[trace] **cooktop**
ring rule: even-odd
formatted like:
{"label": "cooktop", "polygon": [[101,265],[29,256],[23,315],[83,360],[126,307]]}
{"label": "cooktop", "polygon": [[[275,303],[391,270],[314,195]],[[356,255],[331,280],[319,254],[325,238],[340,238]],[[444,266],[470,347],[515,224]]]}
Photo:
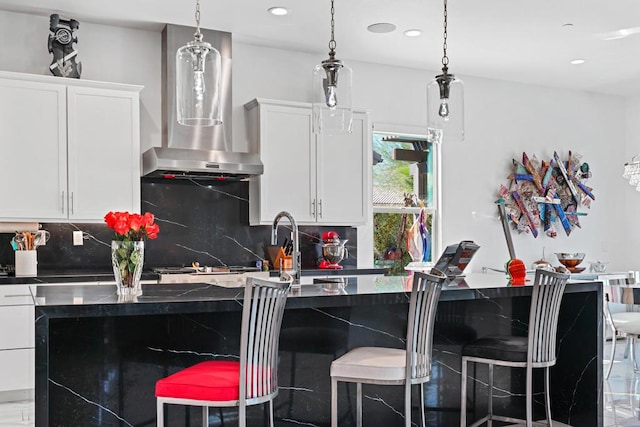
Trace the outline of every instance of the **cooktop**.
{"label": "cooktop", "polygon": [[257,267],[237,266],[200,267],[196,268],[191,266],[169,266],[167,267],[157,267],[152,269],[153,272],[160,274],[179,274],[202,273],[242,273],[246,272],[259,271]]}

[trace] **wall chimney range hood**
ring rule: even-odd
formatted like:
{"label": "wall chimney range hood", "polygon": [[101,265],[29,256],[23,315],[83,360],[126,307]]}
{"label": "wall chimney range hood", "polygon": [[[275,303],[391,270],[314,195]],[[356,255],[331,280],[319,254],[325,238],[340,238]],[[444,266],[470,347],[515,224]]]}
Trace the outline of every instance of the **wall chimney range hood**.
{"label": "wall chimney range hood", "polygon": [[177,49],[193,38],[194,28],[174,25],[166,25],[162,33],[162,147],[153,147],[142,154],[142,174],[146,177],[224,180],[243,180],[263,173],[263,165],[256,153],[233,152],[232,147],[232,112],[231,33],[208,30],[201,30],[204,40],[211,44],[220,52],[222,61],[222,80],[221,102],[223,125],[207,127],[195,127],[178,125],[176,117],[176,80],[175,57]]}

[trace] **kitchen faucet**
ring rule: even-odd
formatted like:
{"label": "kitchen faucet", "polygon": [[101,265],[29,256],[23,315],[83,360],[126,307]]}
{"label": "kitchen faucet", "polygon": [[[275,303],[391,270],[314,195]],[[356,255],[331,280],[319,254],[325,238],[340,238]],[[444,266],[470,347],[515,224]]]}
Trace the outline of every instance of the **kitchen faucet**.
{"label": "kitchen faucet", "polygon": [[278,245],[277,229],[279,221],[284,217],[288,219],[291,225],[292,230],[292,234],[291,238],[293,246],[292,259],[292,270],[291,275],[293,278],[293,284],[295,285],[300,284],[301,260],[301,256],[299,248],[299,236],[297,223],[291,214],[285,211],[281,211],[276,216],[273,222],[272,229],[271,245]]}

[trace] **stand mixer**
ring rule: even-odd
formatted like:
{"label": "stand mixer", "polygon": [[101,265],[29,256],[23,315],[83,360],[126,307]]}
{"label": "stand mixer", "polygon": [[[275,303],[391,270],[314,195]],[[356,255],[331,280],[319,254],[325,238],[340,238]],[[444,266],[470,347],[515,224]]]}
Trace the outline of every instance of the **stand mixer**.
{"label": "stand mixer", "polygon": [[324,232],[322,236],[323,243],[322,248],[323,259],[317,268],[324,269],[342,269],[343,267],[339,263],[348,257],[348,251],[345,245],[348,240],[340,240],[339,235],[333,231],[328,232]]}

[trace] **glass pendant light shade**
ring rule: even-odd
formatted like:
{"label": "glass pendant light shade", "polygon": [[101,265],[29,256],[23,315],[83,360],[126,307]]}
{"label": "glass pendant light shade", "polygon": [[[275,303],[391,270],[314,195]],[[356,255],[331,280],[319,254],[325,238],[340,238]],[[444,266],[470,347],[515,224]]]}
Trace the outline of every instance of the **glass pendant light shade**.
{"label": "glass pendant light shade", "polygon": [[313,102],[312,106],[313,120],[313,129],[315,133],[326,133],[331,134],[350,133],[352,129],[352,69],[341,61],[329,58],[314,68],[313,77]]}
{"label": "glass pendant light shade", "polygon": [[196,39],[181,47],[176,54],[176,87],[177,119],[179,124],[189,126],[210,126],[222,124],[220,101],[221,93],[221,57],[219,52],[208,43]]}
{"label": "glass pendant light shade", "polygon": [[427,124],[428,128],[434,129],[442,131],[442,140],[446,142],[460,142],[464,140],[464,98],[463,81],[451,74],[444,73],[435,77],[427,86]]}

